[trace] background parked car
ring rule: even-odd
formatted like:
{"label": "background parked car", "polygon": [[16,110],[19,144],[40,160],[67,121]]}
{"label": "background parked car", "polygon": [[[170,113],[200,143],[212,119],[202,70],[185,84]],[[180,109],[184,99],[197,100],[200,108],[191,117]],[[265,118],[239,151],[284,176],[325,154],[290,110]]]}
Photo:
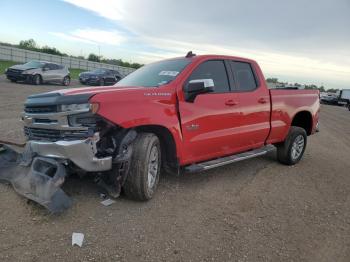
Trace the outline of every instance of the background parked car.
{"label": "background parked car", "polygon": [[109,69],[94,69],[96,70],[85,72],[83,72],[79,74],[79,79],[80,83],[90,85],[102,85],[100,86],[107,85],[112,85],[116,83],[123,78],[122,77],[121,75],[118,71]]}
{"label": "background parked car", "polygon": [[44,83],[52,82],[59,83],[67,87],[70,83],[70,73],[67,67],[55,63],[42,61],[31,61],[21,65],[15,65],[5,70],[5,73],[8,79],[13,82],[22,81],[38,85]]}
{"label": "background parked car", "polygon": [[322,95],[320,98],[320,102],[323,104],[334,105],[338,105],[339,99],[339,94],[335,93],[327,93],[327,95]]}

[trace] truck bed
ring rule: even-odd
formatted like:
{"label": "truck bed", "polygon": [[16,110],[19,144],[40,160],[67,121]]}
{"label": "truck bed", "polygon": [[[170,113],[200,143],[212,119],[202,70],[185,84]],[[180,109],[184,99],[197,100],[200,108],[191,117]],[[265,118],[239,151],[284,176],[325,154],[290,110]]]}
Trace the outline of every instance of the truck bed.
{"label": "truck bed", "polygon": [[271,131],[267,143],[274,143],[279,142],[287,136],[289,128],[291,124],[292,120],[296,114],[303,111],[310,113],[313,120],[312,127],[309,134],[316,132],[316,126],[318,122],[319,108],[319,90],[310,90],[274,89],[270,89],[271,109]]}

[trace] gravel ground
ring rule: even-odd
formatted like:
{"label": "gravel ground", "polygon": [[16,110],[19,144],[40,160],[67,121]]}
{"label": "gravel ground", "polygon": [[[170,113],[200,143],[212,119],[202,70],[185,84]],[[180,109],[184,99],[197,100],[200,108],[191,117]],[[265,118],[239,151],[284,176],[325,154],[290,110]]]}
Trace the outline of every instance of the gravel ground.
{"label": "gravel ground", "polygon": [[[322,106],[321,119],[321,132],[311,137],[303,160],[297,166],[289,167],[278,164],[275,160],[275,153],[198,174],[162,177],[158,191],[153,200],[145,203],[133,202],[121,196],[114,205],[107,207],[102,206],[95,187],[91,180],[72,178],[66,182],[64,190],[74,199],[74,206],[61,216],[49,216],[44,209],[17,195],[10,186],[0,184],[0,261],[319,261],[350,261],[350,112],[340,107]],[[30,94],[57,89],[57,86],[34,86],[8,83],[0,76],[0,139],[23,140],[19,117],[25,97]],[[86,234],[83,248],[71,247],[71,236],[74,231]]]}

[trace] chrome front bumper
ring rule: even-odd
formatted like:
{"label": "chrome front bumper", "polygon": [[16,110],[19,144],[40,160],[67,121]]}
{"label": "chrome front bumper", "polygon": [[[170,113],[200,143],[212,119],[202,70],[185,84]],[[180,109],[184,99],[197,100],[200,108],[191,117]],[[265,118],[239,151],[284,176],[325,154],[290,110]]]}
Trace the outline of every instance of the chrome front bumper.
{"label": "chrome front bumper", "polygon": [[88,172],[93,172],[106,171],[112,169],[112,157],[98,158],[95,156],[97,152],[96,145],[97,141],[99,140],[98,135],[95,134],[95,136],[84,140],[66,141],[49,142],[33,141],[28,141],[27,146],[30,147],[32,152],[37,154],[40,156],[71,161],[80,168]]}

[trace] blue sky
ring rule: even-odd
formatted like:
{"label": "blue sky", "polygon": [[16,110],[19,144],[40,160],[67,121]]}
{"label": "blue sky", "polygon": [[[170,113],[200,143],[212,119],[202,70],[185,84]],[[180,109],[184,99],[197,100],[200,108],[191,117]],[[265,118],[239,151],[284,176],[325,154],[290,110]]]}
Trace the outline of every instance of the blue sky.
{"label": "blue sky", "polygon": [[189,49],[198,54],[217,53],[248,57],[258,61],[267,77],[279,77],[282,81],[322,84],[329,88],[350,88],[350,0],[297,0],[289,1],[267,0],[262,1],[228,0],[176,0],[31,0],[0,0],[1,11],[0,41],[13,43],[17,43],[21,40],[32,38],[40,45],[49,45],[69,54],[86,56],[92,52],[110,58],[121,58],[127,61],[146,63],[166,58],[184,55]]}

